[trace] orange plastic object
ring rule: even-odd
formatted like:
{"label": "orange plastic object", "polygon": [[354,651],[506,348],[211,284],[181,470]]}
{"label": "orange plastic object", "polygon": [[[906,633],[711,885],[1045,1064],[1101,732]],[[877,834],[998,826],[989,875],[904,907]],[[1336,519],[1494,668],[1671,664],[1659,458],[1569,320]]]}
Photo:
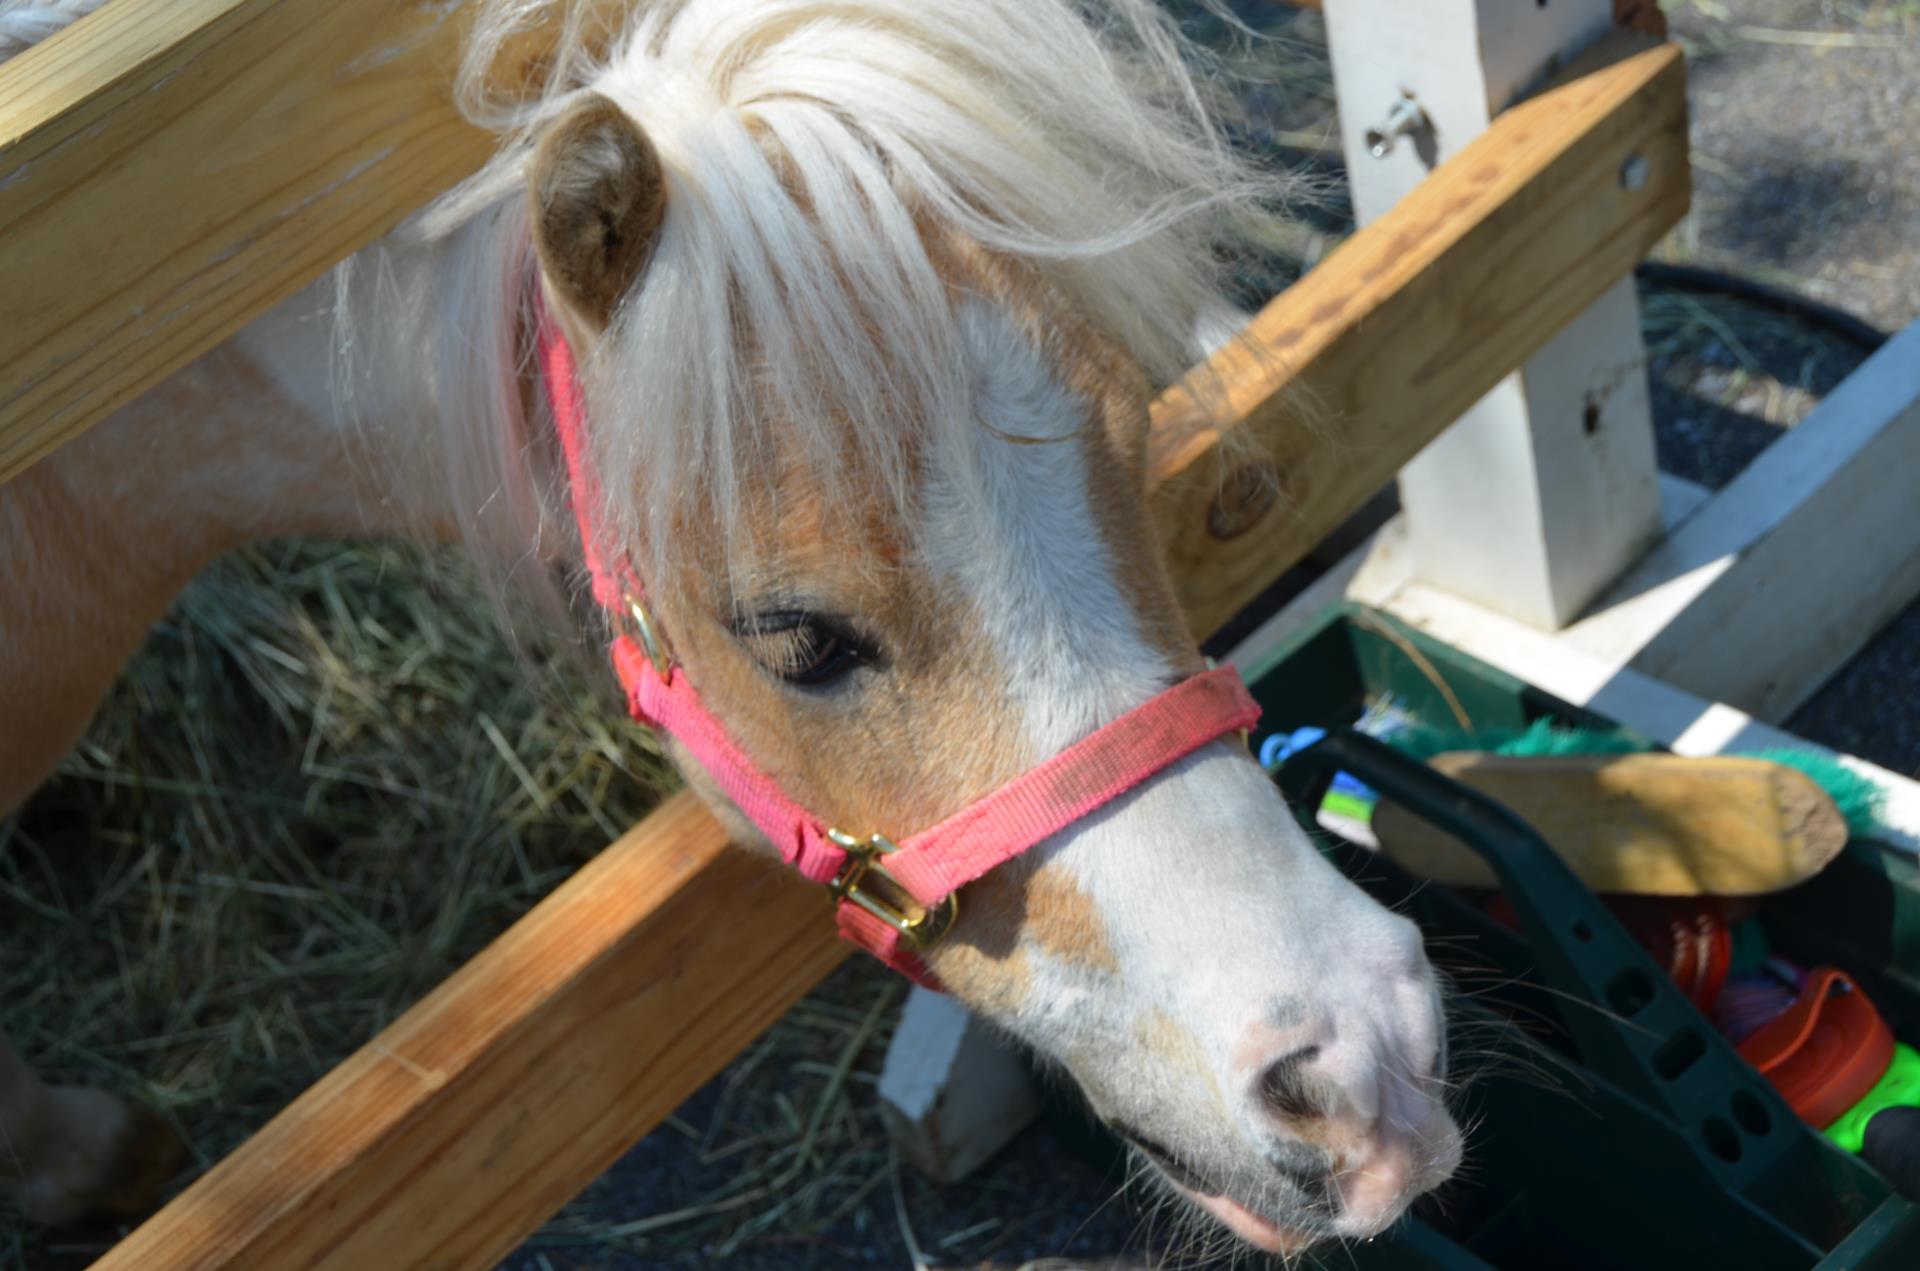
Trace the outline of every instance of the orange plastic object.
{"label": "orange plastic object", "polygon": [[1823,1130],[1868,1094],[1892,1062],[1895,1038],[1869,999],[1847,975],[1831,967],[1811,970],[1799,997],[1788,1011],[1754,1033],[1738,1046],[1739,1053],[1771,1082],[1804,1121]]}

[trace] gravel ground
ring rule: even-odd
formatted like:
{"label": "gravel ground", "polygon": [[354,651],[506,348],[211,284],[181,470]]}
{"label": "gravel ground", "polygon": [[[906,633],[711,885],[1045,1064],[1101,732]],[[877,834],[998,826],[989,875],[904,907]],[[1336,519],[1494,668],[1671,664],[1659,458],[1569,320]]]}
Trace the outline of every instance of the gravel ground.
{"label": "gravel ground", "polygon": [[1687,49],[1693,111],[1694,211],[1670,245],[1688,257],[1789,286],[1896,330],[1920,316],[1920,3],[1904,0],[1681,0],[1666,5],[1673,36]]}

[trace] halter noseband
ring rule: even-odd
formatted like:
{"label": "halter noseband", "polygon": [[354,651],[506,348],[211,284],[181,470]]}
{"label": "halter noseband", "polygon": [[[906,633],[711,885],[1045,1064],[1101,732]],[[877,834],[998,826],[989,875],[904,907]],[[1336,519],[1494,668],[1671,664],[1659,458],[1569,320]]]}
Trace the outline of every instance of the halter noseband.
{"label": "halter noseband", "polygon": [[898,843],[880,834],[852,835],[826,825],[784,793],[777,780],[737,747],[672,655],[646,605],[639,578],[624,554],[611,563],[602,556],[593,521],[602,496],[587,456],[585,401],[571,349],[535,284],[539,358],[545,390],[567,464],[571,498],[596,601],[621,630],[609,652],[634,720],[676,739],[703,766],[715,783],[803,877],[833,889],[841,935],[917,981],[938,988],[919,956],[949,930],[957,913],[956,890],[1134,788],[1200,746],[1255,724],[1260,711],[1231,666],[1210,669],[1169,688],[939,823]]}

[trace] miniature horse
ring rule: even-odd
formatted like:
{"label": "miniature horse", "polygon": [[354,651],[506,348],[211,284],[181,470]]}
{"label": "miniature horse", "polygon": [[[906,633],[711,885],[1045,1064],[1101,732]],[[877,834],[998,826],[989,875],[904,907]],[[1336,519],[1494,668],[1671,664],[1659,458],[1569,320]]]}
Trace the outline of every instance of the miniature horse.
{"label": "miniature horse", "polygon": [[[0,561],[12,580],[0,630],[0,810],[17,804],[73,744],[119,667],[180,587],[219,552],[263,536],[354,530],[460,539],[532,591],[580,566],[583,550],[534,350],[536,314],[551,314],[580,362],[606,544],[633,562],[679,663],[752,762],[831,823],[905,833],[936,822],[1203,668],[1149,529],[1145,449],[1150,395],[1202,354],[1195,337],[1221,311],[1226,251],[1272,213],[1276,182],[1224,143],[1190,47],[1151,1],[694,0],[635,5],[605,30],[571,10],[542,86],[511,98],[491,90],[501,51],[553,14],[553,0],[479,4],[460,87],[464,109],[502,137],[493,162],[410,224],[0,490]],[[1378,1232],[1456,1167],[1461,1141],[1443,1103],[1442,1003],[1416,928],[1363,896],[1312,848],[1245,747],[1229,734],[965,887],[959,919],[925,964],[953,994],[1063,1068],[1168,1186],[1256,1246],[1283,1251]],[[0,1178],[40,1220],[125,1197],[139,1120],[103,1093],[46,1089],[0,1043]],[[677,747],[689,781],[749,843],[755,831]],[[591,610],[548,595],[561,622]]]}

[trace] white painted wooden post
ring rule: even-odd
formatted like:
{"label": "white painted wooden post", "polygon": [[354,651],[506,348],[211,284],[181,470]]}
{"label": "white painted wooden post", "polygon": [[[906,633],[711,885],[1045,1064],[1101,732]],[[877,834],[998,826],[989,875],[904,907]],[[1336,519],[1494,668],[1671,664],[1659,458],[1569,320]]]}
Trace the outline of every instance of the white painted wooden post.
{"label": "white painted wooden post", "polygon": [[886,1058],[878,1091],[883,1123],[903,1158],[928,1177],[948,1183],[968,1175],[1040,1114],[1042,1097],[1025,1063],[993,1030],[953,998],[917,987],[910,994]]}
{"label": "white painted wooden post", "polygon": [[[1399,488],[1413,537],[1416,570],[1423,580],[1537,627],[1556,630],[1572,620],[1660,536],[1661,524],[1643,346],[1633,283],[1624,279],[1402,470]],[[1326,0],[1325,9],[1355,215],[1362,224],[1380,215],[1557,64],[1611,29],[1614,0]]]}

